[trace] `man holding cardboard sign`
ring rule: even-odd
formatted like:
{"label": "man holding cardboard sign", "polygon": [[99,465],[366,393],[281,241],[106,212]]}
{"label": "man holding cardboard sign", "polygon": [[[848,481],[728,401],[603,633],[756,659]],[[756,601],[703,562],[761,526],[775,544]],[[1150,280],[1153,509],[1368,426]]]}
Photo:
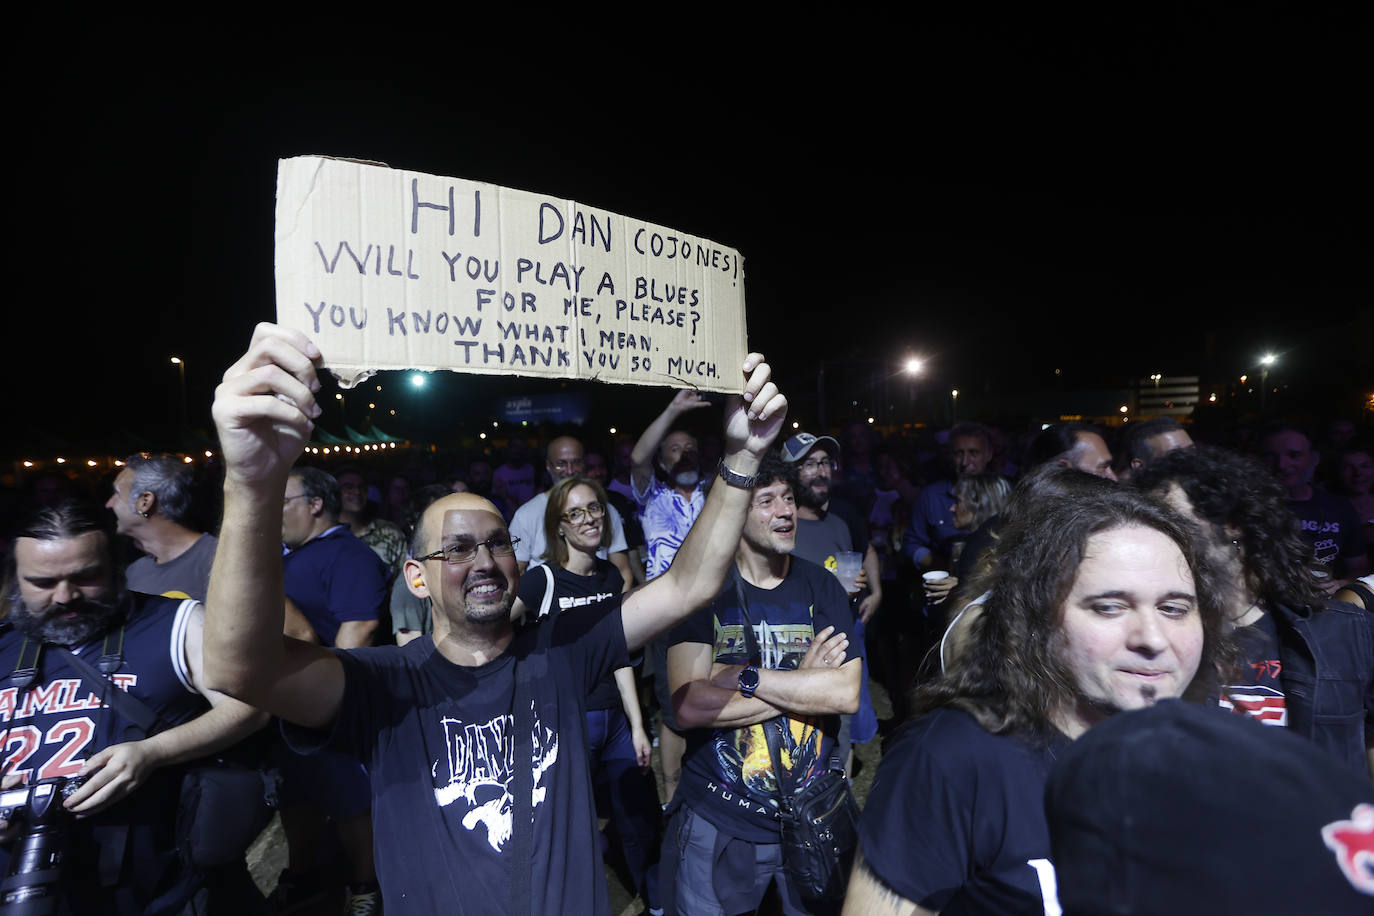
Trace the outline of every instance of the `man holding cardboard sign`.
{"label": "man holding cardboard sign", "polygon": [[598,615],[580,615],[516,631],[508,618],[516,587],[514,548],[504,521],[490,503],[469,493],[444,497],[422,515],[404,572],[410,591],[433,602],[434,632],[403,647],[334,651],[282,638],[282,587],[276,555],[283,485],[320,412],[314,398],[319,350],[299,331],[263,324],[217,390],[214,412],[226,466],[224,523],[206,611],[207,677],[211,684],[281,717],[289,740],[302,749],[328,746],[355,754],[367,764],[372,781],[378,872],[388,913],[564,912],[569,900],[599,913],[609,910],[585,754],[572,751],[583,742],[582,696],[603,673],[627,663],[627,652],[711,602],[721,587],[742,530],[755,471],[783,422],[787,406],[761,356],[752,353],[743,360],[742,396],[733,396],[726,411],[722,483],[713,489],[675,568]]}

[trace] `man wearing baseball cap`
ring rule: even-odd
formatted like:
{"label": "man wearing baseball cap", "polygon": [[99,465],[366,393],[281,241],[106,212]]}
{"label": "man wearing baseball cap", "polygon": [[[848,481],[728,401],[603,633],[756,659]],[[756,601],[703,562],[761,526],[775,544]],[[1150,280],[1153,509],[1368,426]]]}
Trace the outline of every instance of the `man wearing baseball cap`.
{"label": "man wearing baseball cap", "polygon": [[[796,469],[798,483],[795,493],[797,510],[794,554],[832,571],[836,570],[836,555],[842,551],[862,552],[868,587],[860,591],[852,637],[861,655],[866,656],[864,628],[882,600],[882,591],[879,560],[870,540],[868,527],[857,507],[843,498],[831,495],[831,478],[840,454],[839,444],[833,437],[800,432],[787,439],[781,450],[782,459]],[[854,716],[843,716],[838,751],[847,773],[851,771],[853,743],[866,744],[877,735],[878,723],[868,688],[868,666],[865,660],[861,685],[860,709]]]}
{"label": "man wearing baseball cap", "polygon": [[[834,544],[843,543],[837,532],[840,525],[848,530],[850,549],[864,553],[863,567],[867,574],[868,592],[858,604],[858,615],[866,624],[883,600],[878,557],[871,543],[867,524],[856,506],[831,492],[832,477],[841,453],[838,441],[832,437],[800,432],[787,439],[781,450],[783,460],[796,467],[799,481],[797,496],[798,514],[797,548],[794,553],[828,568],[827,559],[833,558]],[[834,526],[834,537],[824,534],[825,529]]]}

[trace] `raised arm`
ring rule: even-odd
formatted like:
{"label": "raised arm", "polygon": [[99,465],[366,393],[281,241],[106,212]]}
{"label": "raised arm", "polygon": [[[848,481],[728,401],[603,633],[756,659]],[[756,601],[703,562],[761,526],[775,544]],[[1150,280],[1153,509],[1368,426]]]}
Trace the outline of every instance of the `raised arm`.
{"label": "raised arm", "polygon": [[646,429],[636,443],[631,453],[631,469],[632,484],[636,493],[644,493],[648,488],[653,476],[654,460],[659,445],[671,430],[680,415],[687,411],[710,406],[710,402],[693,389],[682,389],[677,392],[674,397],[660,414]]}
{"label": "raised arm", "polygon": [[[711,601],[720,589],[733,559],[753,491],[720,480],[712,487],[701,512],[668,571],[625,599],[623,616],[627,644],[632,651]],[[775,439],[787,412],[787,401],[770,379],[771,369],[760,354],[751,353],[742,366],[746,379],[743,395],[730,397],[725,412],[725,466],[736,474],[751,478],[757,471],[763,454]]]}
{"label": "raised arm", "polygon": [[345,686],[341,661],[328,650],[283,637],[284,595],[280,549],[283,492],[289,470],[307,442],[320,411],[313,394],[320,388],[313,363],[321,357],[317,348],[300,332],[264,323],[257,327],[247,353],[229,368],[216,392],[213,411],[226,467],[223,522],[207,597],[204,639],[206,685],[303,726],[321,728],[334,721]]}

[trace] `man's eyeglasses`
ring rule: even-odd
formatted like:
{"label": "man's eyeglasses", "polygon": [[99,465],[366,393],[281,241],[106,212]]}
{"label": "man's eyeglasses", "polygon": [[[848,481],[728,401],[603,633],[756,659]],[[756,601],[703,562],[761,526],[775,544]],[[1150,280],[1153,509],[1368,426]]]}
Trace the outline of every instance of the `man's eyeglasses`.
{"label": "man's eyeglasses", "polygon": [[584,463],[583,459],[574,459],[570,460],[556,460],[551,463],[554,470],[560,473],[571,471],[581,473],[584,468]]}
{"label": "man's eyeglasses", "polygon": [[811,473],[817,472],[823,469],[831,471],[835,470],[836,466],[836,462],[832,459],[828,458],[814,458],[803,462],[800,466],[801,470]]}
{"label": "man's eyeglasses", "polygon": [[283,502],[284,506],[288,505],[293,500],[299,498],[309,498],[309,494],[301,493],[303,494],[288,495],[283,497]]}
{"label": "man's eyeglasses", "polygon": [[577,507],[563,514],[560,518],[574,525],[579,525],[590,519],[594,520],[602,518],[605,513],[605,507],[598,502],[592,502],[583,507]]}
{"label": "man's eyeglasses", "polygon": [[442,560],[451,565],[462,565],[475,559],[479,548],[485,546],[493,557],[507,557],[513,555],[515,547],[519,542],[520,538],[513,538],[508,535],[496,535],[484,541],[470,544],[456,544],[415,559],[422,562],[437,559]]}

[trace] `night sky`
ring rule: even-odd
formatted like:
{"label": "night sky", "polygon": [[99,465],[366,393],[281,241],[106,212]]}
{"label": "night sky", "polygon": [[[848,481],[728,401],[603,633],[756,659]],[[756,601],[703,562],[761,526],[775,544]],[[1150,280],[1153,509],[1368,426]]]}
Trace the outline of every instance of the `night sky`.
{"label": "night sky", "polygon": [[[11,305],[10,452],[49,436],[81,443],[125,430],[156,437],[177,415],[175,354],[186,358],[190,423],[207,426],[210,390],[260,321],[273,317],[272,225],[277,158],[305,154],[340,155],[557,195],[715,240],[744,254],[751,345],[768,353],[799,406],[813,389],[818,359],[896,360],[910,351],[929,358],[929,385],[995,394],[1028,386],[1121,387],[1154,371],[1230,379],[1271,348],[1282,355],[1282,382],[1320,395],[1370,379],[1370,233],[1367,28],[1355,15],[1272,3],[1229,12],[1164,10],[1142,19],[1034,19],[984,8],[909,22],[876,18],[835,23],[835,8],[798,9],[785,21],[710,20],[699,6],[617,25],[582,21],[535,24],[421,21],[375,7],[357,18],[315,9],[296,21],[68,23],[27,12],[14,25],[10,61],[11,275],[20,279]],[[448,387],[459,411],[487,412],[491,391],[468,381]],[[668,394],[650,391],[625,402],[656,407]]]}

